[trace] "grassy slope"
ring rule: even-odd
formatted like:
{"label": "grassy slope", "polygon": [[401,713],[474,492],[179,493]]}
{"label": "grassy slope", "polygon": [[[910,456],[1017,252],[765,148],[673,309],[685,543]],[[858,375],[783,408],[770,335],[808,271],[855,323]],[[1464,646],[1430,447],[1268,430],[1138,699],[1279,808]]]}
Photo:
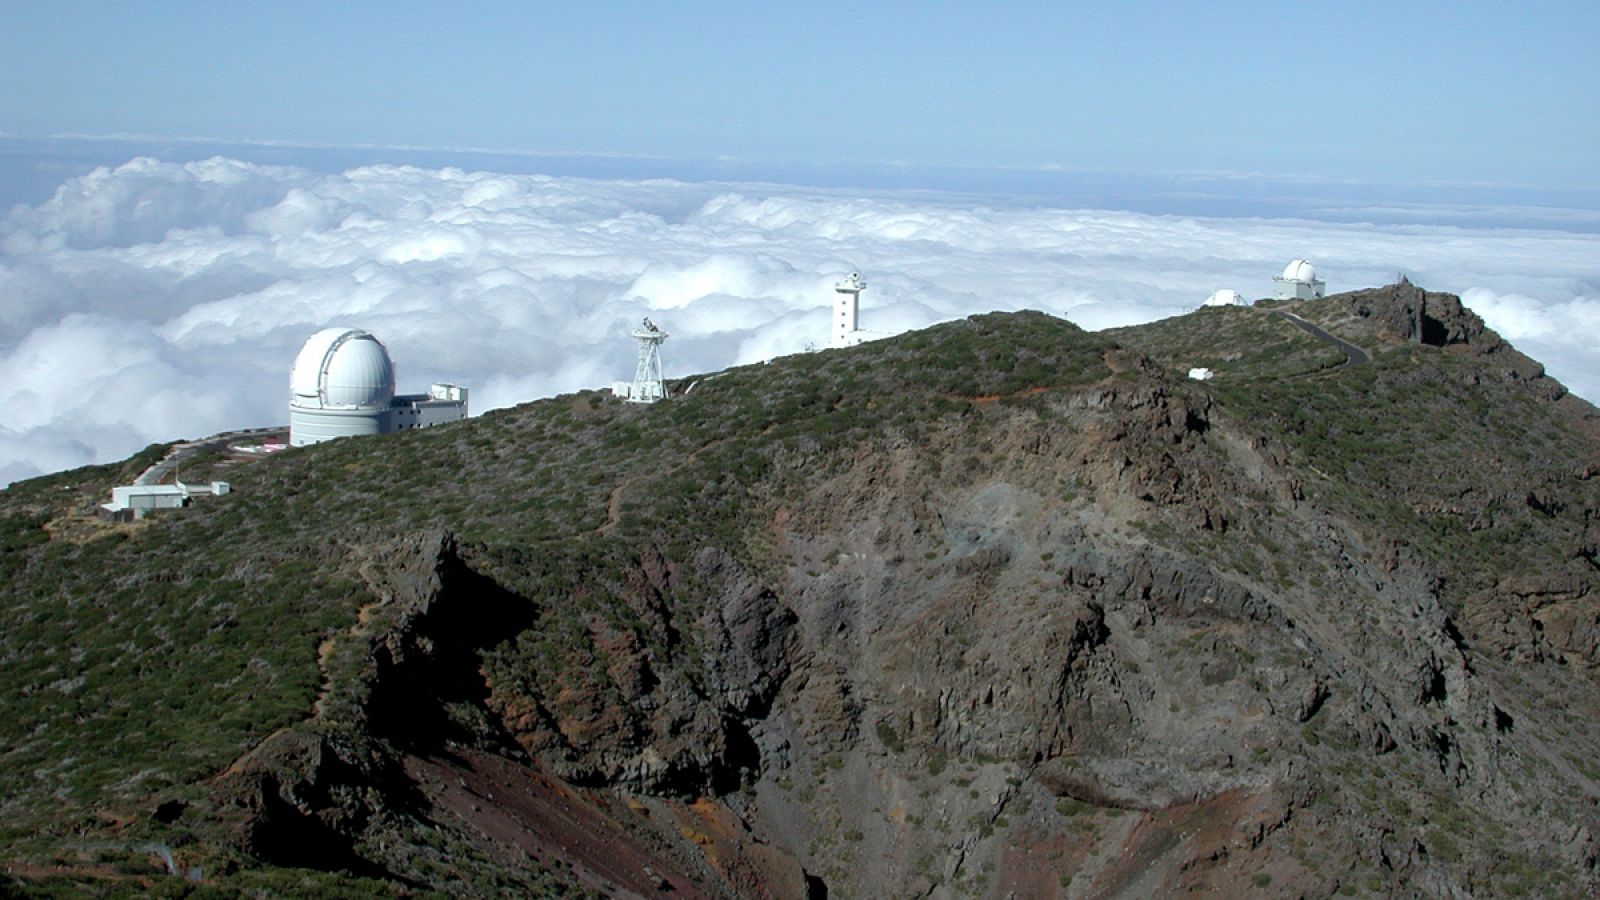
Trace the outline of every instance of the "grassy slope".
{"label": "grassy slope", "polygon": [[1466,595],[1494,586],[1508,570],[1558,571],[1585,565],[1571,557],[1573,520],[1540,508],[1538,496],[1562,496],[1567,506],[1596,508],[1600,497],[1593,480],[1579,476],[1594,451],[1595,423],[1575,423],[1574,412],[1588,406],[1573,398],[1560,405],[1540,401],[1525,384],[1502,377],[1464,346],[1430,347],[1392,341],[1357,329],[1330,304],[1302,303],[1295,308],[1375,353],[1372,364],[1335,371],[1345,356],[1258,308],[1225,307],[1108,333],[1175,369],[1213,363],[1219,374],[1207,387],[1221,415],[1285,446],[1288,464],[1305,473],[1308,496],[1351,515],[1369,535],[1415,547],[1446,580],[1445,596],[1459,604]]}
{"label": "grassy slope", "polygon": [[[966,396],[998,395],[1101,378],[1103,341],[1057,319],[1029,314],[976,318],[853,351],[794,357],[718,375],[670,403],[639,408],[594,393],[560,397],[482,416],[454,426],[306,448],[231,471],[234,494],[129,526],[89,525],[84,512],[161,451],[157,447],[125,465],[79,470],[22,483],[0,495],[6,603],[0,609],[0,747],[0,839],[23,858],[49,854],[66,835],[108,833],[168,797],[194,797],[192,784],[219,771],[266,735],[307,717],[320,682],[315,649],[327,636],[346,629],[368,595],[350,559],[350,548],[386,536],[441,526],[503,558],[515,587],[530,597],[567,589],[569,572],[618,565],[641,535],[668,535],[668,553],[685,560],[694,546],[714,545],[748,556],[741,527],[746,494],[785,452],[820,458],[871,430],[905,428],[963,412]],[[579,631],[568,617],[544,623],[550,635]],[[48,541],[52,529],[72,536]]]}
{"label": "grassy slope", "polygon": [[[1107,350],[1120,341],[1176,371],[1207,364],[1219,377],[1205,387],[1220,415],[1283,444],[1290,464],[1307,473],[1307,493],[1427,555],[1451,580],[1450,598],[1492,584],[1512,561],[1543,568],[1580,565],[1562,551],[1572,520],[1538,511],[1524,500],[1530,492],[1561,492],[1576,507],[1600,508],[1594,482],[1574,482],[1569,471],[1593,451],[1593,440],[1510,386],[1473,383],[1481,367],[1468,355],[1429,348],[1388,348],[1372,366],[1332,373],[1343,355],[1257,310],[1221,309],[1098,336],[1038,314],[979,317],[857,349],[789,358],[708,378],[670,403],[638,408],[586,393],[503,410],[452,427],[316,446],[234,471],[234,495],[130,527],[65,527],[68,517],[141,465],[80,470],[25,483],[0,494],[5,602],[0,612],[0,808],[8,857],[47,859],[65,839],[106,838],[168,796],[193,796],[188,785],[215,773],[268,733],[307,717],[318,686],[316,647],[372,599],[352,565],[349,549],[385,535],[443,526],[498,559],[511,586],[530,597],[566,590],[569,572],[616,567],[646,535],[663,540],[670,555],[685,560],[696,546],[720,546],[760,566],[764,552],[743,526],[756,490],[782,493],[798,459],[813,478],[867,435],[916,432],[935,420],[963,415],[976,396],[1027,406],[1040,388],[1080,386],[1111,376]],[[1506,487],[1485,500],[1486,520],[1417,501],[1471,490],[1470,475],[1500,471]],[[585,639],[570,617],[544,620],[540,640],[511,654],[561,654]],[[1429,456],[1449,446],[1455,462]]]}

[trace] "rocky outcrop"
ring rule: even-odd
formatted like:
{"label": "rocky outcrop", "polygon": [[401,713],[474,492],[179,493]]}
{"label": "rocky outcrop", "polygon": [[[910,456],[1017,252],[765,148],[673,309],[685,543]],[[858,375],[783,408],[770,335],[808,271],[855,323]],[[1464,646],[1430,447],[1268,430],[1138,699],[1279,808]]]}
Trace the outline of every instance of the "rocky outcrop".
{"label": "rocky outcrop", "polygon": [[1381,288],[1362,290],[1334,296],[1328,300],[1342,305],[1358,317],[1371,320],[1386,333],[1401,341],[1439,347],[1459,344],[1470,345],[1482,352],[1492,352],[1505,346],[1505,342],[1487,327],[1480,317],[1463,306],[1459,297],[1447,293],[1426,291],[1402,277],[1398,283]]}
{"label": "rocky outcrop", "polygon": [[212,791],[242,850],[277,864],[381,872],[381,866],[359,855],[355,845],[367,829],[392,814],[421,812],[416,786],[400,771],[403,752],[435,753],[450,743],[474,737],[449,720],[449,704],[481,698],[484,685],[473,653],[506,629],[526,620],[526,604],[475,573],[463,562],[453,535],[434,531],[391,541],[362,542],[353,548],[370,594],[349,631],[326,640],[318,652],[324,683],[311,717],[304,724],[272,734],[213,780]]}
{"label": "rocky outcrop", "polygon": [[1547,377],[1542,365],[1521,353],[1490,328],[1454,294],[1426,291],[1403,278],[1395,285],[1337,295],[1328,299],[1342,306],[1392,340],[1434,347],[1462,347],[1491,362],[1490,372],[1500,377],[1529,384],[1544,400],[1555,400],[1567,395],[1563,385]]}

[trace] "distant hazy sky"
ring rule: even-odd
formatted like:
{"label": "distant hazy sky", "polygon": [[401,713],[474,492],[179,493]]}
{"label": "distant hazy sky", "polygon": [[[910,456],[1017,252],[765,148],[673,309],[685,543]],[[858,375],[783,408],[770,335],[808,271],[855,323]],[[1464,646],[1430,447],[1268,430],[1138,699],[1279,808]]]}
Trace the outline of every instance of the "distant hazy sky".
{"label": "distant hazy sky", "polygon": [[1227,172],[1404,182],[1488,182],[1587,188],[1600,187],[1600,2],[1296,3],[1064,3],[806,2],[581,3],[134,2],[0,1],[0,133],[17,136],[126,134],[333,145],[391,145],[805,162],[1045,167],[1133,172]]}

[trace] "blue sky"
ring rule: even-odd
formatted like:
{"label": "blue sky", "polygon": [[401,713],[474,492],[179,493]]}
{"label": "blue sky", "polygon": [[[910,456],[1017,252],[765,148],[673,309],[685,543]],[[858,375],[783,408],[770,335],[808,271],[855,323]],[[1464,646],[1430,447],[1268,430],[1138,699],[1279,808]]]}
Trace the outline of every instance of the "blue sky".
{"label": "blue sky", "polygon": [[65,467],[119,459],[151,442],[283,421],[287,367],[304,337],[330,324],[369,328],[389,342],[408,390],[437,379],[471,386],[476,411],[606,383],[633,371],[629,329],[647,314],[674,334],[665,352],[674,375],[796,352],[826,332],[832,283],[852,269],[868,278],[864,327],[893,333],[985,310],[1036,307],[1094,329],[1183,313],[1219,287],[1261,297],[1289,259],[1311,258],[1333,292],[1386,284],[1401,272],[1428,288],[1453,292],[1584,398],[1600,392],[1600,4],[1011,3],[998,8],[960,3],[620,3],[92,2],[0,0],[0,408],[0,483]]}
{"label": "blue sky", "polygon": [[16,137],[126,134],[343,146],[380,145],[815,163],[1009,167],[1131,172],[1220,172],[1403,183],[1487,183],[1592,188],[1600,181],[1600,3],[1275,3],[973,4],[951,3],[472,3],[6,2],[0,11],[0,132]]}

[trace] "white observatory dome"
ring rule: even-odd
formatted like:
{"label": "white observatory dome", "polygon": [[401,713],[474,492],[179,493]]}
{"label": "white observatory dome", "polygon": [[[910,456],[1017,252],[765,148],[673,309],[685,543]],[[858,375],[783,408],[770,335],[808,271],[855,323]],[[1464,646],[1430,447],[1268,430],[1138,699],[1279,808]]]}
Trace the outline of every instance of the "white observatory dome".
{"label": "white observatory dome", "polygon": [[1307,260],[1297,259],[1290,262],[1283,271],[1282,280],[1309,284],[1316,281],[1316,272],[1314,268]]}
{"label": "white observatory dome", "polygon": [[319,331],[308,339],[295,359],[291,375],[291,407],[336,410],[374,410],[386,408],[395,394],[395,376],[392,362],[384,345],[370,333],[357,329],[334,327]]}
{"label": "white observatory dome", "polygon": [[1229,289],[1223,289],[1213,292],[1204,302],[1204,306],[1243,306],[1248,304],[1245,298],[1237,291]]}

